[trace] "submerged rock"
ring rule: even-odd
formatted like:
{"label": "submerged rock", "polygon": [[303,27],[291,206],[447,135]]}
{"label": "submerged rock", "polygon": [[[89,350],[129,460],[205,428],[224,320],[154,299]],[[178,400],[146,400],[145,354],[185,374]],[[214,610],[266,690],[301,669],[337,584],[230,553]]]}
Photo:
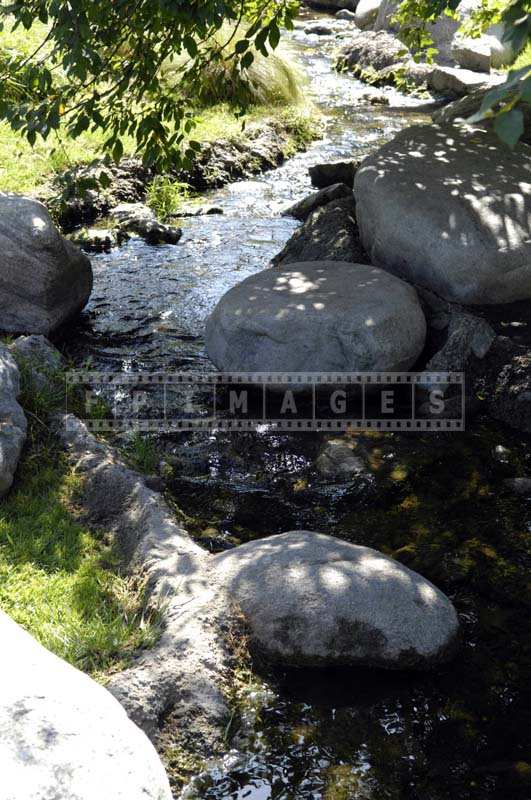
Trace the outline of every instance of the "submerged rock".
{"label": "submerged rock", "polygon": [[290,216],[302,221],[306,220],[311,213],[316,209],[332,201],[344,197],[352,197],[352,189],[348,185],[341,183],[329,185],[317,192],[310,195],[282,212],[282,216]]}
{"label": "submerged rock", "polygon": [[243,545],[212,558],[216,573],[232,599],[242,612],[248,624],[252,643],[273,660],[298,666],[365,665],[394,669],[409,668],[425,669],[444,661],[453,654],[458,634],[458,621],[454,607],[448,598],[427,580],[398,562],[370,548],[350,544],[332,537],[309,531],[293,531]]}
{"label": "submerged rock", "polygon": [[334,29],[332,26],[317,22],[309,25],[304,29],[306,34],[312,35],[325,36],[333,35]]}
{"label": "submerged rock", "polygon": [[136,234],[142,238],[149,244],[155,245],[162,244],[177,244],[182,236],[182,229],[164,224],[157,220],[153,211],[148,207],[142,204],[132,203],[134,204],[122,204],[113,209],[110,213],[111,217],[118,222],[118,230],[121,235],[131,232]]}
{"label": "submerged rock", "polygon": [[389,274],[372,266],[330,261],[291,264],[282,270],[267,269],[246,279],[223,296],[207,322],[206,346],[209,357],[218,368],[224,371],[281,371],[347,371],[380,370],[399,371],[413,366],[423,349],[426,333],[426,323],[415,289]]}
{"label": "submerged rock", "polygon": [[524,144],[511,151],[485,131],[417,125],[403,131],[364,161],[355,178],[356,213],[362,242],[373,263],[399,275],[409,282],[425,287],[447,300],[465,304],[496,304],[531,298],[531,240],[529,222],[531,215],[531,150]]}
{"label": "submerged rock", "polygon": [[36,200],[16,195],[2,195],[0,202],[0,330],[13,333],[41,333],[47,335],[81,310],[88,301],[92,288],[92,271],[89,259],[71,243],[60,235],[45,207]]}
{"label": "submerged rock", "polygon": [[523,346],[515,345],[509,338],[498,336],[489,353],[484,374],[482,378],[482,390],[486,398],[489,412],[493,417],[518,430],[531,434],[531,351]]}
{"label": "submerged rock", "polygon": [[356,451],[356,444],[343,439],[331,439],[326,442],[321,449],[316,460],[315,465],[318,472],[323,476],[327,478],[350,480],[355,477],[361,475],[367,471],[367,465],[365,460]]}
{"label": "submerged rock", "polygon": [[118,701],[105,689],[87,676],[48,651],[5,614],[0,611],[0,628],[3,650],[2,663],[3,685],[0,706],[0,762],[2,766],[2,796],[11,800],[92,800],[131,800],[138,797],[147,800],[172,800],[167,776],[155,749],[148,739],[130,719]]}
{"label": "submerged rock", "polygon": [[355,205],[352,196],[333,201],[313,211],[302,226],[291,237],[282,251],[271,262],[276,266],[299,262],[322,261],[337,261],[359,263],[368,263],[368,258],[360,242],[355,216]]}
{"label": "submerged rock", "polygon": [[0,497],[4,496],[10,488],[13,482],[15,473],[26,438],[27,424],[23,410],[17,401],[20,391],[20,377],[18,368],[13,356],[4,345],[0,345]]}

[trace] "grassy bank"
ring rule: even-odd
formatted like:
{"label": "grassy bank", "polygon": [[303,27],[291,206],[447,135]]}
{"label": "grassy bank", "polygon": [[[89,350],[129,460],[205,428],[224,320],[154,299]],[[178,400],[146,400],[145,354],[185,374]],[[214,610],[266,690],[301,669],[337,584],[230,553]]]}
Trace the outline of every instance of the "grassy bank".
{"label": "grassy bank", "polygon": [[146,613],[145,589],[141,577],[127,576],[120,573],[118,557],[106,532],[92,530],[80,515],[75,503],[81,487],[80,478],[73,473],[50,428],[50,416],[64,401],[61,380],[37,392],[31,390],[29,379],[23,369],[23,391],[20,399],[29,423],[28,438],[12,490],[0,505],[0,607],[49,649],[75,666],[98,677],[104,673],[124,667],[135,650],[153,645],[158,635],[160,619],[157,613]]}
{"label": "grassy bank", "polygon": [[[248,111],[242,118],[235,115],[242,99],[242,81],[233,72],[230,48],[226,53],[226,58],[209,67],[202,85],[193,87],[194,95],[190,95],[191,89],[180,84],[179,58],[165,65],[160,78],[174,88],[176,102],[187,102],[194,113],[197,124],[190,134],[190,138],[200,143],[208,143],[221,139],[227,139],[245,142],[245,129],[250,123],[271,121],[285,127],[293,138],[294,150],[299,148],[302,141],[309,140],[313,135],[308,104],[304,96],[304,77],[288,50],[281,46],[275,55],[265,58],[255,51],[255,61],[247,74],[245,89]],[[33,147],[17,132],[4,123],[0,123],[0,190],[28,194],[37,194],[58,175],[78,165],[87,164],[102,157],[106,132],[98,130],[85,132],[73,140],[64,133],[53,134],[45,142],[39,137]],[[6,29],[0,33],[0,52],[29,56],[47,32],[41,24],[35,24],[30,31],[10,31]],[[125,157],[135,156],[135,141],[126,135],[123,140]],[[224,29],[218,33],[221,46],[231,31]]]}

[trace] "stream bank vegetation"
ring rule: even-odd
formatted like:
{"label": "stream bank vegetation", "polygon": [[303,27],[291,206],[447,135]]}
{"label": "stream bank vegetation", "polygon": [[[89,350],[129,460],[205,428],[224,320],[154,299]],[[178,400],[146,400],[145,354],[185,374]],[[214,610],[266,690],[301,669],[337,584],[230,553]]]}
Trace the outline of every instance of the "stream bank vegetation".
{"label": "stream bank vegetation", "polygon": [[80,477],[74,474],[54,434],[54,415],[64,409],[64,380],[60,371],[41,388],[35,387],[28,365],[20,364],[22,391],[19,399],[28,420],[28,436],[13,488],[0,507],[0,607],[54,653],[80,669],[101,680],[108,674],[125,667],[136,651],[154,645],[160,632],[161,616],[158,610],[148,609],[145,583],[140,575],[125,575],[120,568],[120,560],[109,535],[88,525],[75,504],[82,485]]}
{"label": "stream bank vegetation", "polygon": [[[295,150],[305,144],[314,135],[309,108],[305,99],[303,76],[286,47],[279,45],[281,23],[290,27],[296,4],[285,0],[281,3],[227,3],[222,16],[214,3],[205,3],[203,11],[176,11],[156,3],[141,4],[154,7],[131,13],[124,3],[76,3],[76,26],[62,7],[43,2],[15,3],[0,11],[0,64],[6,89],[0,104],[0,173],[3,190],[34,194],[53,177],[81,164],[118,162],[125,157],[142,157],[146,167],[158,174],[172,175],[178,196],[183,194],[178,172],[193,165],[204,145],[223,138],[246,146],[246,128],[258,121],[285,129]],[[102,170],[102,187],[108,179]],[[247,28],[248,38],[241,38]]]}

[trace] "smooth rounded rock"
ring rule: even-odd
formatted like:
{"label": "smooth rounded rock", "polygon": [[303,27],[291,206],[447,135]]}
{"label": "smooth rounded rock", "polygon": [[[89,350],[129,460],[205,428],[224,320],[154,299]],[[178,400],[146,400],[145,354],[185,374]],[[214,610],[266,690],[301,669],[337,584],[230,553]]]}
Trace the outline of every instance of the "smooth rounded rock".
{"label": "smooth rounded rock", "polygon": [[163,766],[153,746],[145,735],[128,717],[120,704],[107,690],[47,650],[5,614],[0,611],[0,635],[2,643],[2,692],[0,702],[0,734],[1,796],[7,800],[111,800],[170,800],[172,796]]}
{"label": "smooth rounded rock", "polygon": [[477,129],[417,125],[406,129],[366,159],[356,173],[354,185],[357,219],[362,243],[373,263],[398,275],[409,282],[428,289],[446,300],[467,305],[498,304],[531,298],[531,149],[522,143],[513,152],[490,133]]}
{"label": "smooth rounded rock", "polygon": [[267,269],[246,279],[223,296],[207,322],[206,337],[207,352],[214,364],[223,371],[339,371],[406,370],[414,364],[423,349],[426,333],[426,321],[415,290],[394,276],[368,265],[328,261],[290,264],[286,269]]}
{"label": "smooth rounded rock", "polygon": [[217,576],[233,601],[240,609],[249,626],[252,643],[272,660],[297,666],[364,665],[395,669],[409,668],[426,669],[450,658],[455,651],[459,628],[456,612],[450,600],[429,581],[398,562],[373,549],[348,543],[323,534],[305,531],[294,531],[248,543],[216,556],[212,560]]}
{"label": "smooth rounded rock", "polygon": [[70,242],[60,235],[44,205],[33,199],[16,195],[1,195],[0,200],[0,330],[13,333],[47,334],[80,311],[88,301],[92,287],[92,271],[89,259]]}

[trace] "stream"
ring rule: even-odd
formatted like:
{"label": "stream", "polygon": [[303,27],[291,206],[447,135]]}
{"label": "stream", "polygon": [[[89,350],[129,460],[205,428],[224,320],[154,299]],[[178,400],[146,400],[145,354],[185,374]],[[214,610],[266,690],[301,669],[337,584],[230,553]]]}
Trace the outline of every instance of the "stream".
{"label": "stream", "polygon": [[[428,674],[385,673],[375,670],[276,670],[258,663],[238,688],[238,712],[231,724],[231,748],[223,762],[190,779],[180,795],[186,799],[234,800],[523,800],[531,798],[530,710],[529,559],[531,500],[515,496],[505,487],[504,479],[531,473],[531,449],[525,437],[479,417],[464,434],[349,434],[366,467],[357,477],[338,483],[320,472],[315,463],[327,436],[320,434],[195,432],[166,435],[157,443],[170,470],[169,489],[193,537],[214,553],[254,538],[295,529],[317,530],[382,550],[422,573],[450,596],[458,610],[463,630],[462,652],[454,663]],[[192,217],[179,221],[185,232],[179,245],[152,247],[135,238],[119,249],[93,257],[95,284],[91,301],[79,323],[69,331],[68,348],[78,363],[90,362],[95,369],[136,371],[177,370],[212,371],[203,343],[204,320],[227,289],[268,265],[299,224],[278,213],[310,192],[309,165],[365,155],[406,125],[430,119],[412,101],[389,90],[390,106],[359,102],[367,87],[351,77],[333,72],[331,55],[336,39],[304,34],[304,26],[318,14],[306,14],[288,41],[309,77],[308,91],[322,114],[322,139],[278,168],[251,181],[238,182],[208,195],[204,201],[223,208],[223,215]]]}

